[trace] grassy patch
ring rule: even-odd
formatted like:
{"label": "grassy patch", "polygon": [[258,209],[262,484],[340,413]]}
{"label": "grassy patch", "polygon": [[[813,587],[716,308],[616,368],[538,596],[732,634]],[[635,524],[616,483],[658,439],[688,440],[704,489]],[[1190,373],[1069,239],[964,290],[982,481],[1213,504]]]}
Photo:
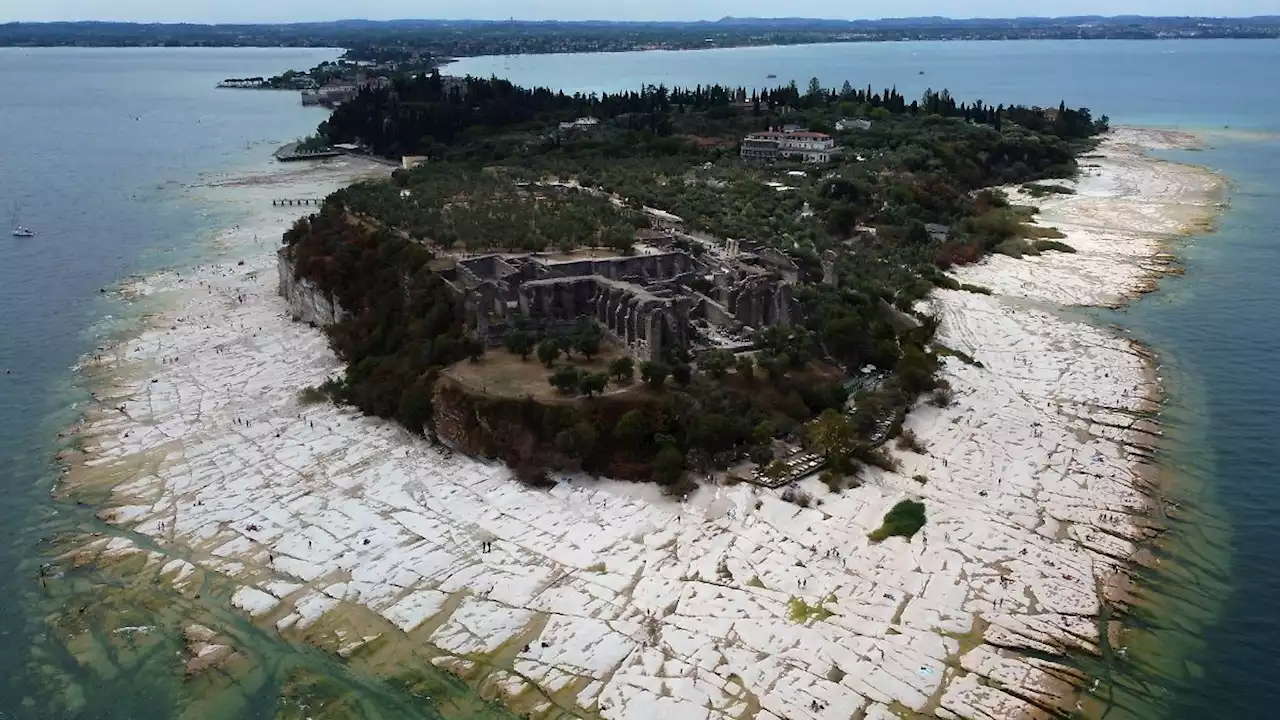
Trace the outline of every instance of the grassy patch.
{"label": "grassy patch", "polygon": [[600,562],[587,567],[586,571],[590,572],[603,573],[607,571],[606,563]]}
{"label": "grassy patch", "polygon": [[986,295],[991,295],[993,294],[991,289],[984,286],[967,283],[961,283],[958,289],[963,291]]}
{"label": "grassy patch", "polygon": [[1077,252],[1075,248],[1064,243],[1053,240],[1042,239],[1034,241],[1033,245],[1035,249],[1042,252],[1051,250],[1069,253],[1073,253]]}
{"label": "grassy patch", "polygon": [[794,597],[789,600],[788,607],[790,619],[796,623],[805,623],[812,619],[820,623],[834,614],[826,609],[823,604],[809,605],[803,598]]}
{"label": "grassy patch", "polygon": [[925,507],[923,503],[910,500],[904,500],[895,505],[885,516],[881,526],[868,535],[871,542],[879,542],[892,536],[899,536],[910,539],[924,525],[926,520]]}
{"label": "grassy patch", "polygon": [[763,583],[757,575],[750,578],[745,584],[750,587],[763,588],[765,587]]}

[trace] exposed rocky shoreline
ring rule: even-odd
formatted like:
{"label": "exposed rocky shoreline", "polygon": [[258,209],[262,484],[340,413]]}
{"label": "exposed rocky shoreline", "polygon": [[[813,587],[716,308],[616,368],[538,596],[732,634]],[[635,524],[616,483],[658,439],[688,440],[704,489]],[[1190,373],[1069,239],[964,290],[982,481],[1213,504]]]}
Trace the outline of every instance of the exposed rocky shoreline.
{"label": "exposed rocky shoreline", "polygon": [[[891,718],[901,708],[945,718],[1048,717],[1075,709],[1085,679],[1067,663],[1069,651],[1099,652],[1108,639],[1099,622],[1104,603],[1124,605],[1126,569],[1152,531],[1143,475],[1159,431],[1153,417],[1160,386],[1150,355],[1133,341],[1060,314],[1061,306],[1115,305],[1135,296],[1166,268],[1160,259],[1167,238],[1202,227],[1214,217],[1217,179],[1207,172],[1145,157],[1140,149],[1191,142],[1177,134],[1121,129],[1106,141],[1070,194],[1029,200],[1076,251],[1015,260],[1001,255],[953,274],[994,294],[938,290],[928,303],[943,319],[937,341],[982,365],[947,357],[944,372],[956,399],[948,408],[921,405],[907,417],[925,452],[896,450],[900,471],[866,470],[862,487],[834,494],[815,479],[800,483],[813,502],[804,508],[757,487],[705,488],[682,503],[663,498],[651,487],[577,477],[548,492],[524,488],[499,466],[440,452],[390,423],[326,404],[302,405],[298,391],[343,371],[321,333],[295,317],[322,324],[336,309],[282,300],[273,243],[231,262],[149,277],[130,288],[137,293],[173,292],[179,303],[140,335],[86,363],[105,382],[79,431],[83,447],[63,487],[111,487],[106,519],[178,552],[143,550],[126,536],[89,538],[73,555],[81,562],[107,562],[144,552],[179,592],[194,593],[205,573],[218,573],[241,585],[232,602],[258,623],[357,660],[413,653],[454,671],[518,711],[551,718],[574,713],[611,717]],[[867,540],[888,508],[906,497],[924,499],[929,522],[914,539]],[[278,235],[293,213],[285,207],[224,237],[229,247],[253,248],[251,237]]]}

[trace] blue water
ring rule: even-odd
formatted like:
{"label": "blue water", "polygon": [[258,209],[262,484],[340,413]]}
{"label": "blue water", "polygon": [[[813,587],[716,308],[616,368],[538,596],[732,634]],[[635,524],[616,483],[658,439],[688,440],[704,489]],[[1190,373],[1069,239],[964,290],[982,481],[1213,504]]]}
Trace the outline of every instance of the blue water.
{"label": "blue water", "polygon": [[1280,688],[1280,576],[1272,560],[1280,542],[1280,465],[1272,451],[1280,424],[1280,323],[1275,312],[1280,298],[1280,106],[1273,75],[1280,66],[1280,43],[1272,41],[1027,42],[854,44],[672,52],[470,58],[449,67],[448,73],[506,77],[522,85],[547,85],[571,92],[613,91],[649,84],[770,86],[817,77],[827,86],[896,87],[909,97],[947,87],[957,98],[998,103],[1086,106],[1121,123],[1210,131],[1206,151],[1178,153],[1173,158],[1218,170],[1230,178],[1229,207],[1215,232],[1177,244],[1187,275],[1163,281],[1162,290],[1120,313],[1100,313],[1099,321],[1117,323],[1157,351],[1169,394],[1162,416],[1169,441],[1162,457],[1165,498],[1179,504],[1169,535],[1155,548],[1162,564],[1142,577],[1143,605],[1130,621],[1144,629],[1130,638],[1129,661],[1115,658],[1095,671],[1110,676],[1108,718],[1272,718]]}
{"label": "blue water", "polygon": [[[1130,662],[1113,662],[1101,670],[1114,674],[1113,717],[1266,718],[1280,690],[1279,577],[1269,559],[1280,542],[1280,489],[1268,445],[1277,426],[1280,384],[1273,371],[1280,335],[1272,308],[1280,306],[1280,204],[1273,169],[1280,165],[1280,95],[1271,90],[1271,73],[1280,66],[1280,43],[1257,41],[1141,42],[891,43],[688,52],[470,59],[450,69],[575,90],[623,89],[646,83],[760,85],[819,77],[827,84],[894,85],[909,95],[946,86],[959,97],[990,102],[1087,105],[1119,122],[1233,131],[1209,137],[1210,149],[1180,157],[1222,171],[1234,182],[1219,230],[1179,247],[1188,273],[1126,311],[1099,319],[1123,325],[1156,349],[1171,393],[1163,417],[1171,439],[1165,493],[1181,507],[1170,535],[1157,549],[1164,565],[1144,575],[1141,621],[1146,634],[1134,639]],[[32,241],[0,236],[0,372],[0,444],[0,539],[0,717],[168,718],[178,716],[183,692],[156,679],[171,671],[172,643],[148,662],[112,655],[114,675],[60,655],[47,619],[58,610],[35,581],[42,537],[54,531],[95,527],[79,508],[49,501],[56,431],[75,418],[71,403],[82,398],[69,367],[95,346],[124,310],[98,291],[125,277],[198,258],[210,233],[236,219],[215,216],[188,187],[207,175],[257,165],[275,145],[311,131],[323,115],[300,107],[293,93],[218,91],[212,85],[222,77],[266,74],[334,57],[325,50],[58,50],[0,50],[0,217],[19,200],[23,223],[41,231]],[[262,682],[219,711],[187,712],[186,717],[272,717],[273,686],[285,667],[337,670],[323,654],[283,648],[245,624],[242,639],[263,659]],[[378,712],[353,716],[416,717],[423,708],[382,695]],[[371,698],[383,689],[367,677],[347,680]],[[58,682],[47,682],[49,666],[59,669]]]}

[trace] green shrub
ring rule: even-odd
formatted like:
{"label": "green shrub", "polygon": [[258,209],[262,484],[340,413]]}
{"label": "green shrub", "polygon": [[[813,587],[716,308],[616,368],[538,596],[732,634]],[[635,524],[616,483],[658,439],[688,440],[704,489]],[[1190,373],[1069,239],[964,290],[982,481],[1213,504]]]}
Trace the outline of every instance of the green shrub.
{"label": "green shrub", "polygon": [[991,295],[993,294],[991,289],[984,286],[966,283],[963,283],[957,288],[963,291],[986,295]]}
{"label": "green shrub", "polygon": [[1066,237],[1065,233],[1057,228],[1030,224],[1023,224],[1020,228],[1020,237],[1027,239],[1036,239],[1040,238],[1057,239],[1061,239]]}
{"label": "green shrub", "polygon": [[1023,185],[1023,189],[1033,196],[1039,198],[1054,194],[1074,195],[1076,191],[1069,187],[1057,184],[1039,183],[1027,183]]}
{"label": "green shrub", "polygon": [[926,520],[925,507],[923,503],[911,500],[902,500],[887,512],[881,526],[869,534],[869,539],[873,542],[879,542],[892,536],[899,536],[909,539],[924,526]]}
{"label": "green shrub", "polygon": [[299,391],[297,395],[298,402],[303,405],[313,405],[325,402],[329,397],[322,388],[313,386],[308,386]]}
{"label": "green shrub", "polygon": [[1076,253],[1076,249],[1064,243],[1055,240],[1041,239],[1033,242],[1035,249],[1042,252],[1052,250],[1069,253]]}
{"label": "green shrub", "polygon": [[899,449],[906,450],[920,454],[924,454],[928,447],[921,441],[913,430],[907,429],[897,438],[896,444]]}
{"label": "green shrub", "polygon": [[938,273],[933,276],[933,281],[936,286],[941,288],[953,290],[959,290],[963,287],[961,283],[953,278],[942,273]]}
{"label": "green shrub", "polygon": [[1027,255],[1036,255],[1040,254],[1029,243],[1022,239],[1018,238],[1010,238],[1002,241],[993,248],[994,252],[1000,253],[1016,259],[1020,259]]}

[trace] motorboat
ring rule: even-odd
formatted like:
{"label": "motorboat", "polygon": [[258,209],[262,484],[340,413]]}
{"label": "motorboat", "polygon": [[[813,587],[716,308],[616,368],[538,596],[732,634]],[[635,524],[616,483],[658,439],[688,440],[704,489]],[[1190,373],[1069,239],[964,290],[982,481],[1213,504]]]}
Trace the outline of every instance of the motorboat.
{"label": "motorboat", "polygon": [[16,203],[15,203],[12,215],[12,220],[14,227],[12,234],[15,237],[34,237],[36,232],[20,224],[19,219],[19,209]]}

